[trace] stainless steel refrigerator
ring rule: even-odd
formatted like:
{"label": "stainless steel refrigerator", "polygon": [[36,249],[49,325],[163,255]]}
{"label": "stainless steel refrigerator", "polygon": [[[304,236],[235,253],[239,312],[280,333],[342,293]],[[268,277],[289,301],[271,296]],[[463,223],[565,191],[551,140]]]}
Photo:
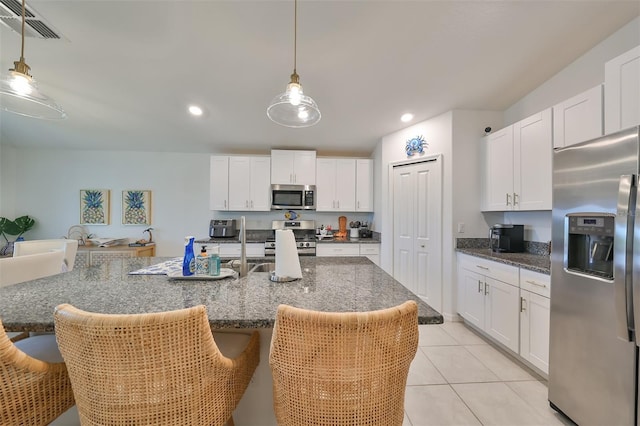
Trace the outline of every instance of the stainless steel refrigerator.
{"label": "stainless steel refrigerator", "polygon": [[620,132],[554,151],[553,186],[549,389],[548,397],[551,405],[580,425],[638,425],[638,341],[635,330],[640,331],[640,218],[635,215],[638,208],[636,196],[640,171],[640,127],[634,127]]}

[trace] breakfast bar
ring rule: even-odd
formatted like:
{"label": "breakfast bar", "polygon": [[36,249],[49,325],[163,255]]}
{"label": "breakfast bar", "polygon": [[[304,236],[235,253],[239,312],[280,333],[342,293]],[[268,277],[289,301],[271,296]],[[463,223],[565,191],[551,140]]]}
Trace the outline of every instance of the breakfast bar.
{"label": "breakfast bar", "polygon": [[78,268],[66,273],[0,288],[0,315],[7,331],[53,331],[53,310],[59,304],[68,303],[87,311],[117,314],[129,314],[175,310],[202,304],[207,306],[211,328],[257,329],[273,327],[277,305],[287,304],[307,309],[323,311],[371,311],[398,305],[407,300],[415,300],[419,305],[419,324],[437,324],[443,322],[443,316],[365,257],[300,257],[303,279],[290,282],[271,282],[268,272],[253,272],[242,278],[231,277],[219,280],[173,280],[164,275],[129,275],[130,271],[138,270],[170,259],[169,258],[122,258],[96,267]]}
{"label": "breakfast bar", "polygon": [[[261,359],[253,378],[234,415],[235,425],[276,425],[273,410],[271,376],[268,360],[271,337],[277,306],[281,303],[318,311],[370,311],[396,306],[407,300],[415,300],[418,305],[418,323],[423,324],[439,324],[443,322],[443,316],[365,257],[311,257],[300,257],[303,279],[289,282],[274,282],[269,279],[269,272],[252,272],[241,278],[235,276],[217,280],[194,280],[172,279],[165,275],[130,275],[129,272],[143,269],[173,258],[130,258],[117,260],[97,266],[78,268],[66,273],[0,288],[0,316],[7,331],[28,331],[45,332],[54,330],[53,315],[54,308],[61,303],[68,303],[86,311],[117,314],[131,314],[174,310],[202,304],[206,306],[212,329],[234,330],[239,332],[256,330],[260,332]],[[274,262],[272,258],[250,260],[255,263]]]}

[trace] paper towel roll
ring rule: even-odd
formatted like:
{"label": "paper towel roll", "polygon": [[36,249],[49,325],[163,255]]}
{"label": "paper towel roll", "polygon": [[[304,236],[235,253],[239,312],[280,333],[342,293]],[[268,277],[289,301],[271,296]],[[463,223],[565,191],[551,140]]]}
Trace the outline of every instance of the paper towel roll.
{"label": "paper towel roll", "polygon": [[276,242],[275,253],[275,276],[278,278],[289,278],[293,279],[302,278],[302,274],[294,235],[292,230],[287,229],[285,230],[275,230],[275,237]]}

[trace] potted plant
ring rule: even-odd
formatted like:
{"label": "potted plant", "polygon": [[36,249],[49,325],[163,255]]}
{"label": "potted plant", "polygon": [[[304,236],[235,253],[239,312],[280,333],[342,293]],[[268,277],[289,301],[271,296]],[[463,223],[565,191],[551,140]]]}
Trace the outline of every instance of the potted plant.
{"label": "potted plant", "polygon": [[[14,242],[20,238],[23,234],[32,228],[35,224],[35,220],[26,215],[17,218],[13,221],[4,217],[0,217],[0,234],[5,240],[6,244],[0,250],[0,255],[3,256],[12,255]],[[8,235],[16,236],[14,241],[9,241]]]}

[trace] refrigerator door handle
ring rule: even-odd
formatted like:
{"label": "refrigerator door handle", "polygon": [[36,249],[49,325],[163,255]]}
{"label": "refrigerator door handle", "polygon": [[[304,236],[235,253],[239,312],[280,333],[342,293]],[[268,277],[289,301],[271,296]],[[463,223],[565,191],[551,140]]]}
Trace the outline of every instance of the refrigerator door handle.
{"label": "refrigerator door handle", "polygon": [[633,221],[633,230],[630,236],[630,241],[633,246],[630,252],[631,254],[629,259],[630,263],[629,269],[631,273],[631,278],[633,298],[633,302],[634,328],[636,345],[640,347],[640,342],[638,342],[638,331],[640,331],[640,269],[635,267],[634,259],[638,259],[640,255],[640,218],[638,217],[638,213],[640,206],[640,198],[637,197],[637,191],[636,194],[636,200]]}
{"label": "refrigerator door handle", "polygon": [[633,219],[635,207],[635,175],[621,175],[619,181],[619,187],[617,201],[617,212],[615,220],[614,259],[614,294],[616,317],[616,331],[618,338],[628,342],[633,341],[632,330],[634,329],[633,308],[634,301],[632,295],[630,267],[633,263],[632,255],[633,241]]}

